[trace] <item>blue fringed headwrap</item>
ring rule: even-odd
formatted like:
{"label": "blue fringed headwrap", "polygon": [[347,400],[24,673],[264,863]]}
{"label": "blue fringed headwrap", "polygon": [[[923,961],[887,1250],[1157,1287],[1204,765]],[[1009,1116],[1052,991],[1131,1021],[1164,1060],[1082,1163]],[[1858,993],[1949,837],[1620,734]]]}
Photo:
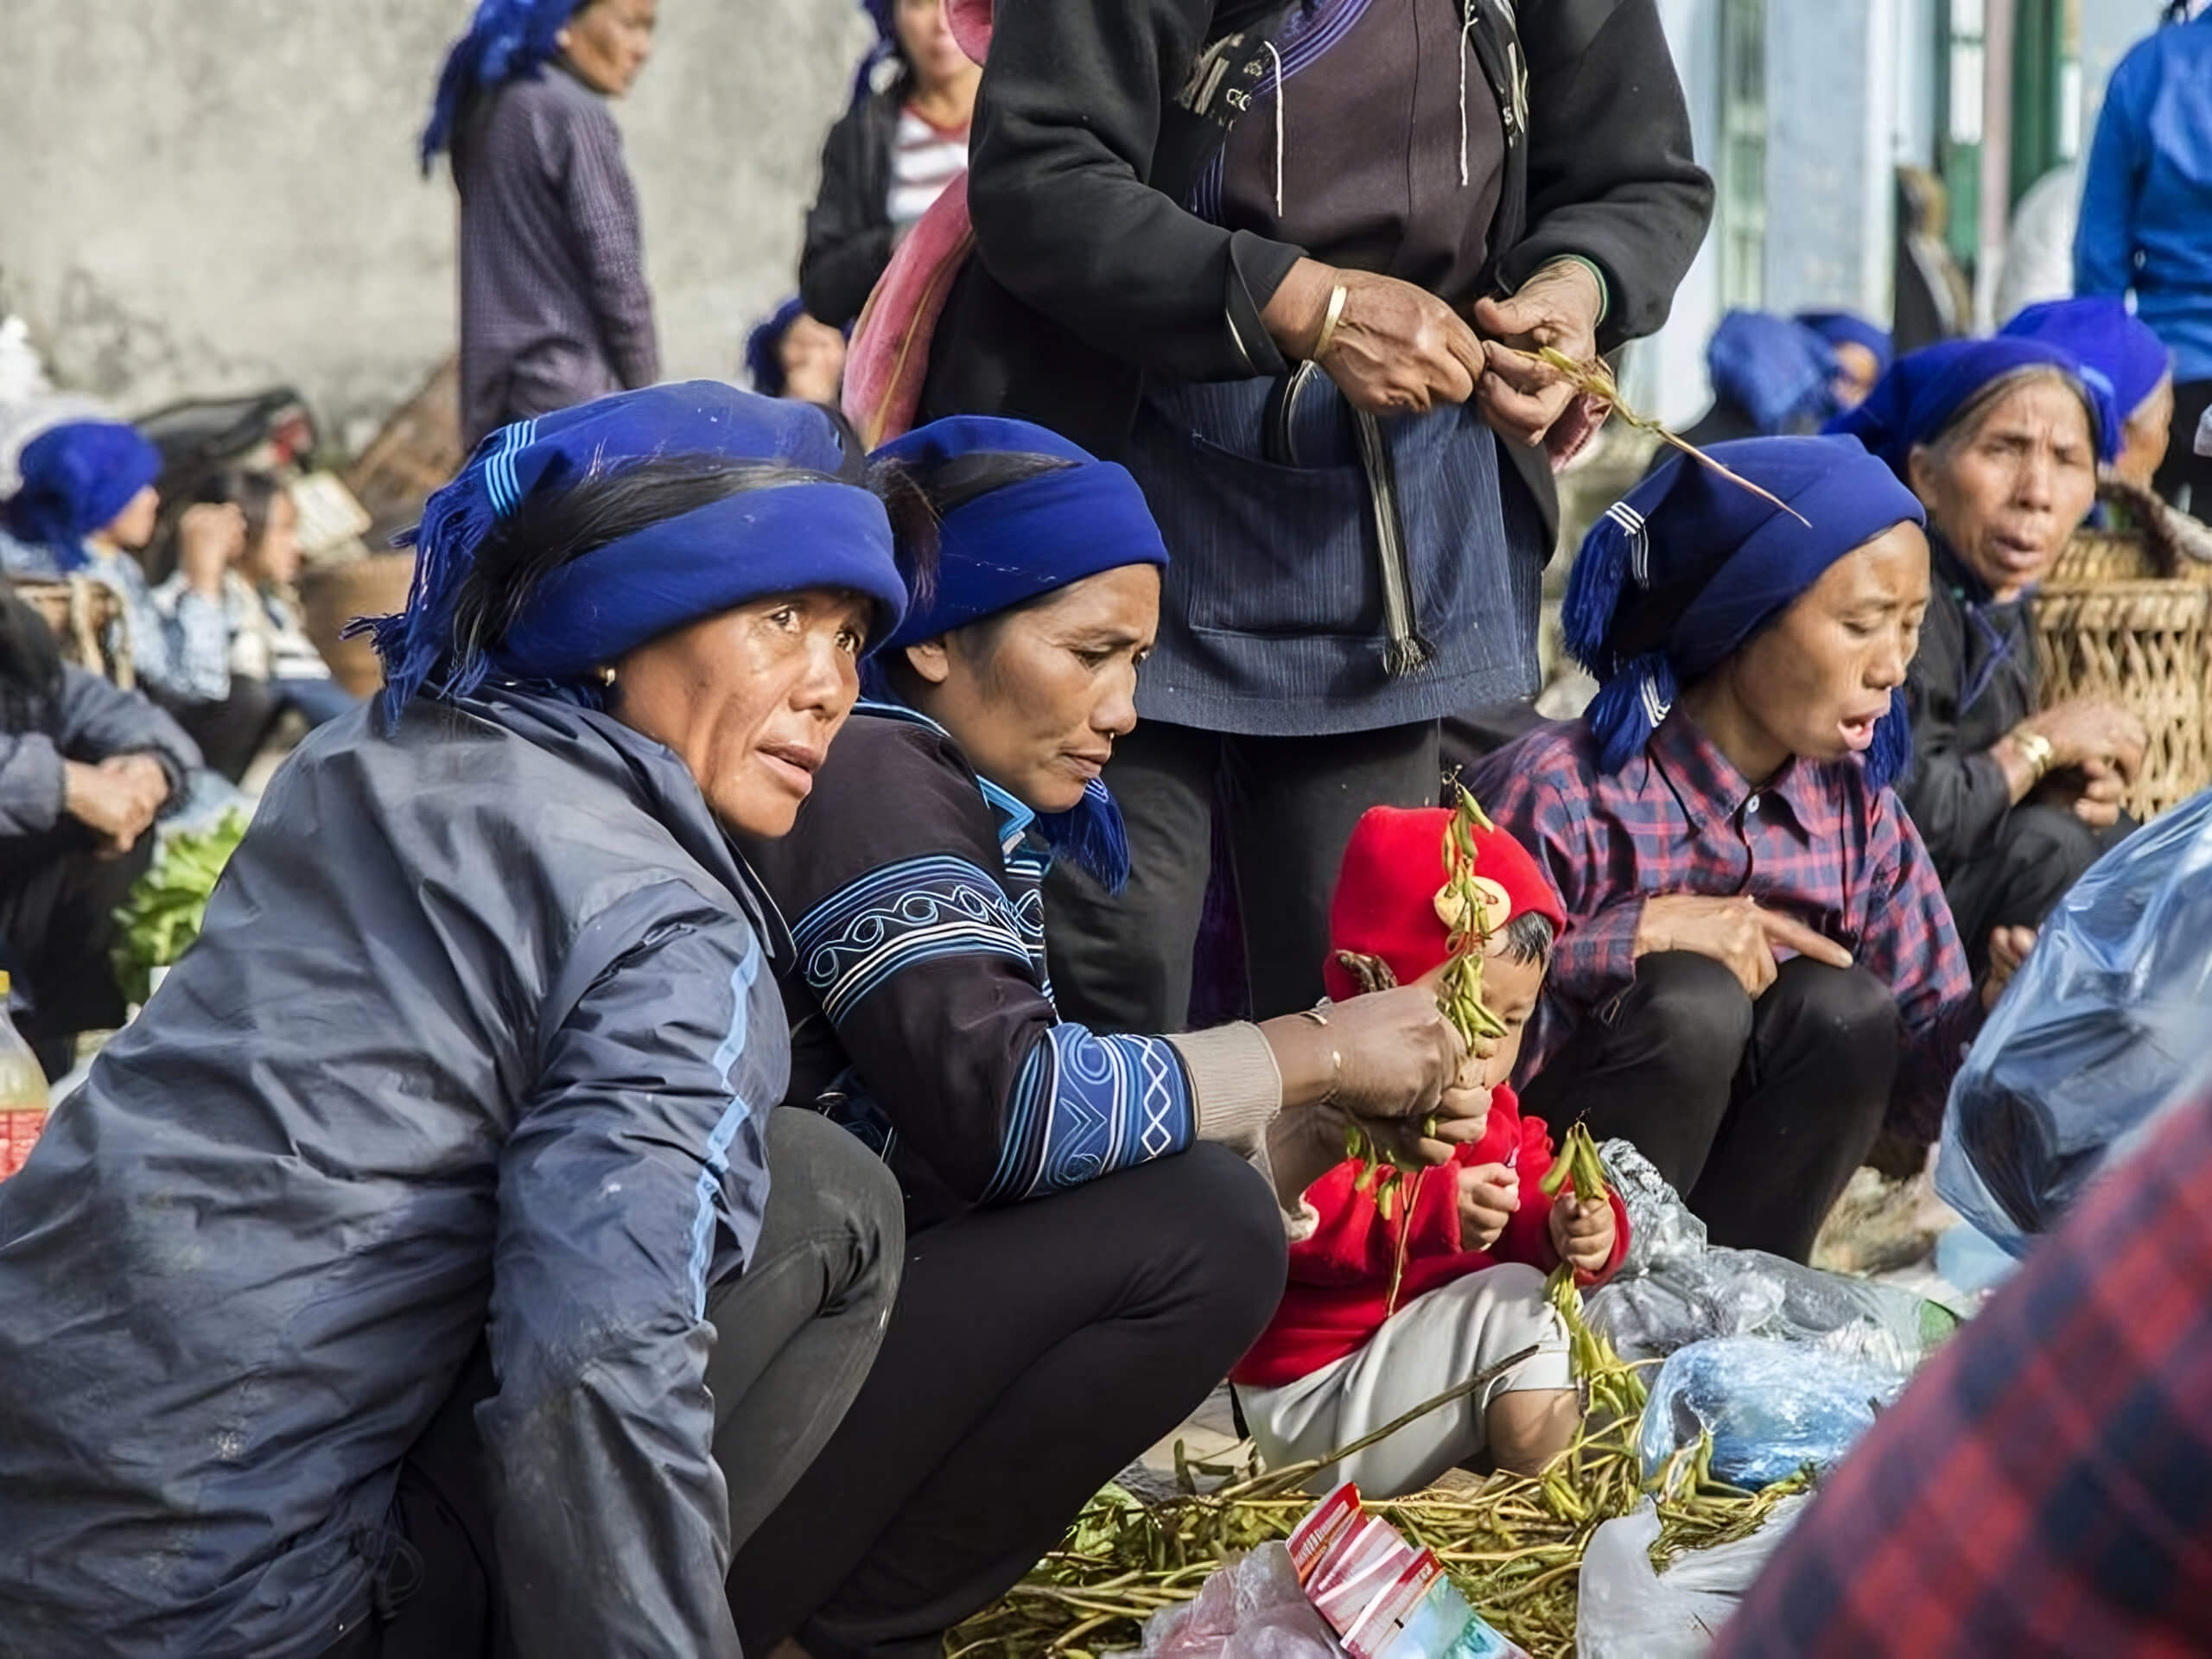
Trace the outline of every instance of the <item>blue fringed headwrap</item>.
{"label": "blue fringed headwrap", "polygon": [[1796,428],[1815,426],[1834,412],[1834,385],[1839,368],[1830,346],[1809,327],[1771,314],[1738,309],[1725,315],[1708,343],[1706,359],[1715,395],[1745,414],[1762,434],[1777,436]]}
{"label": "blue fringed headwrap", "polygon": [[[1811,527],[1683,455],[1658,468],[1606,514],[1586,537],[1571,575],[1561,615],[1569,649],[1602,683],[1586,717],[1600,743],[1602,769],[1614,772],[1637,754],[1669,714],[1681,686],[1697,680],[1748,643],[1849,553],[1901,523],[1925,524],[1921,505],[1880,461],[1847,437],[1755,438],[1711,446],[1711,457],[1788,503]],[[1877,722],[1865,770],[1877,788],[1900,774],[1910,759],[1910,731],[1900,693],[1893,693],[1891,712]]]}
{"label": "blue fringed headwrap", "polygon": [[931,592],[916,602],[887,645],[897,648],[929,640],[1101,572],[1138,563],[1166,566],[1168,554],[1139,486],[1125,467],[1099,460],[1058,435],[1024,421],[962,415],[930,423],[880,448],[873,459],[896,461],[923,471],[960,457],[984,453],[1037,454],[1068,461],[1068,467],[1003,486],[971,499],[945,516],[939,527],[938,565]]}
{"label": "blue fringed headwrap", "polygon": [[4,516],[9,531],[21,540],[47,547],[61,569],[73,571],[84,563],[83,540],[111,523],[141,490],[157,480],[163,463],[158,448],[133,427],[115,422],[84,421],[57,425],[35,437],[19,456],[20,489],[5,503]]}
{"label": "blue fringed headwrap", "polygon": [[589,0],[480,0],[467,31],[449,49],[439,78],[429,117],[420,139],[420,162],[427,175],[438,155],[449,147],[457,119],[467,101],[477,93],[515,79],[534,77],[542,65],[559,54],[558,34]]}
{"label": "blue fringed headwrap", "polygon": [[[1104,571],[1140,563],[1165,567],[1168,555],[1139,487],[1124,467],[1099,460],[1052,432],[1025,422],[984,416],[953,416],[925,425],[879,448],[874,459],[895,461],[923,473],[963,456],[988,453],[1045,455],[1071,465],[992,490],[957,505],[940,521],[938,562],[934,582],[886,643],[895,649],[930,640]],[[1118,893],[1127,883],[1130,856],[1121,815],[1108,790],[1094,779],[1077,808],[1039,817],[1038,828],[1054,851]]]}
{"label": "blue fringed headwrap", "polygon": [[2100,458],[2108,461],[2116,455],[2121,423],[2107,387],[2088,379],[2077,358],[2045,340],[1998,338],[1942,342],[1907,355],[1891,366],[1862,404],[1828,423],[1827,433],[1853,436],[1889,465],[1900,480],[1910,483],[1910,457],[1915,447],[1937,440],[1961,410],[1992,383],[2022,370],[2056,368],[2079,389],[2088,407]]}
{"label": "blue fringed headwrap", "polygon": [[465,697],[493,677],[584,688],[599,666],[672,628],[763,596],[812,589],[852,589],[876,601],[871,642],[887,637],[906,603],[884,507],[868,490],[843,482],[795,483],[743,490],[602,546],[560,567],[537,584],[499,639],[461,645],[454,639],[455,606],[482,540],[528,497],[560,494],[584,480],[664,458],[781,463],[837,478],[851,470],[835,422],[813,405],[763,398],[719,383],[696,382],[623,393],[497,430],[480,444],[460,476],[429,498],[422,523],[406,537],[418,555],[407,610],[353,626],[370,632],[385,668],[385,717],[393,721],[416,693]]}
{"label": "blue fringed headwrap", "polygon": [[1894,359],[1894,345],[1891,334],[1866,319],[1847,309],[1809,310],[1798,314],[1796,321],[1811,329],[1832,347],[1852,343],[1868,350],[1876,358],[1878,375],[1887,371]]}
{"label": "blue fringed headwrap", "polygon": [[2040,340],[2075,358],[2092,381],[2101,377],[2123,425],[2172,372],[2173,357],[2158,335],[2114,296],[2099,296],[2048,302],[2027,307],[2004,326],[2000,338]]}
{"label": "blue fringed headwrap", "polygon": [[786,377],[779,353],[783,339],[804,312],[804,301],[796,294],[784,301],[769,317],[755,326],[747,336],[744,359],[753,391],[767,397],[780,397],[784,392]]}

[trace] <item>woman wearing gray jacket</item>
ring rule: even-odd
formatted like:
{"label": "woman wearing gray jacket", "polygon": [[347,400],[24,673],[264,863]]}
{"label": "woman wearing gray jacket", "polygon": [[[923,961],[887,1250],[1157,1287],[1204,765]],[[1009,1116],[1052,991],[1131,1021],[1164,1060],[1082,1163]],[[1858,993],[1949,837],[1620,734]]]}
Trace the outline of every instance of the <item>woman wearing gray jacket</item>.
{"label": "woman wearing gray jacket", "polygon": [[886,515],[823,411],[701,383],[630,393],[500,430],[427,508],[410,607],[377,624],[385,698],[315,733],[281,772],[210,904],[201,939],[59,1112],[0,1209],[0,1655],[582,1655],[739,1653],[723,1581],[734,1547],[774,1504],[836,1424],[870,1362],[898,1277],[899,1193],[860,1145],[819,1119],[770,1111],[785,1094],[789,1052],[774,976],[789,938],[725,832],[783,834],[855,696],[858,658],[904,609]]}

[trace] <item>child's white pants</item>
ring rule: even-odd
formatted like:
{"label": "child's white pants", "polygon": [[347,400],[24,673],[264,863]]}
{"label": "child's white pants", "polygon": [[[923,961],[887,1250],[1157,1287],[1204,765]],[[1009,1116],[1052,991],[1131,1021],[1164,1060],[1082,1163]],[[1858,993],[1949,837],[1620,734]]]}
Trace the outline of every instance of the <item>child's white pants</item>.
{"label": "child's white pants", "polygon": [[1319,1472],[1306,1483],[1306,1491],[1321,1495],[1349,1478],[1372,1498],[1395,1496],[1425,1488],[1446,1470],[1482,1452],[1486,1443],[1486,1411],[1493,1397],[1510,1392],[1561,1389],[1573,1386],[1564,1331],[1544,1295],[1545,1275],[1530,1266],[1507,1262],[1450,1282],[1402,1306],[1360,1350],[1281,1388],[1236,1389],[1248,1425],[1267,1465],[1274,1467],[1327,1455],[1531,1344],[1541,1351],[1479,1390],[1421,1417],[1386,1439]]}

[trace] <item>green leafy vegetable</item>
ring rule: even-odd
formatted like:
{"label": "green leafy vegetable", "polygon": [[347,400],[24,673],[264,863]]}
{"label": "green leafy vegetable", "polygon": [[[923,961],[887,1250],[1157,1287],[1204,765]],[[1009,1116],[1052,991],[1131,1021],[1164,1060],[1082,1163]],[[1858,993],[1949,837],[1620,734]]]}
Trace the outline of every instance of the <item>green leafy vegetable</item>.
{"label": "green leafy vegetable", "polygon": [[118,986],[128,1002],[143,1002],[150,993],[150,970],[175,964],[199,935],[207,901],[220,874],[246,831],[247,817],[234,808],[208,830],[164,836],[148,872],[134,886],[116,917],[121,933],[112,957]]}

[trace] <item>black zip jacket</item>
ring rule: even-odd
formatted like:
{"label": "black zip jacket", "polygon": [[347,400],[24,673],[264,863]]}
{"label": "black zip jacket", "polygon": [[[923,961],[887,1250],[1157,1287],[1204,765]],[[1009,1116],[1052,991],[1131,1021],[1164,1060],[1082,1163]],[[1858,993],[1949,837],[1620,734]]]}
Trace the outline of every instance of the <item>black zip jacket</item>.
{"label": "black zip jacket", "polygon": [[[935,335],[922,416],[984,411],[1033,419],[1105,455],[1122,449],[1146,374],[1206,381],[1280,374],[1288,367],[1262,326],[1259,315],[1303,249],[1208,223],[1184,209],[1179,199],[1219,136],[1180,118],[1174,99],[1207,41],[1281,8],[1217,0],[1031,0],[999,15],[976,107],[969,188],[977,250],[955,285]],[[1712,183],[1692,160],[1689,119],[1654,0],[1523,0],[1516,22],[1527,74],[1527,130],[1510,130],[1504,184],[1491,236],[1490,290],[1509,294],[1551,259],[1579,254],[1605,271],[1610,300],[1599,344],[1606,350],[1658,327],[1711,217]],[[1495,94],[1511,79],[1499,0],[1484,0],[1471,40]],[[1543,452],[1505,445],[1554,530],[1557,500]]]}
{"label": "black zip jacket", "polygon": [[893,86],[857,99],[833,127],[823,146],[818,194],[807,216],[799,275],[801,299],[809,315],[842,329],[855,321],[891,258],[895,243],[888,208],[897,124],[906,90],[903,78]]}

